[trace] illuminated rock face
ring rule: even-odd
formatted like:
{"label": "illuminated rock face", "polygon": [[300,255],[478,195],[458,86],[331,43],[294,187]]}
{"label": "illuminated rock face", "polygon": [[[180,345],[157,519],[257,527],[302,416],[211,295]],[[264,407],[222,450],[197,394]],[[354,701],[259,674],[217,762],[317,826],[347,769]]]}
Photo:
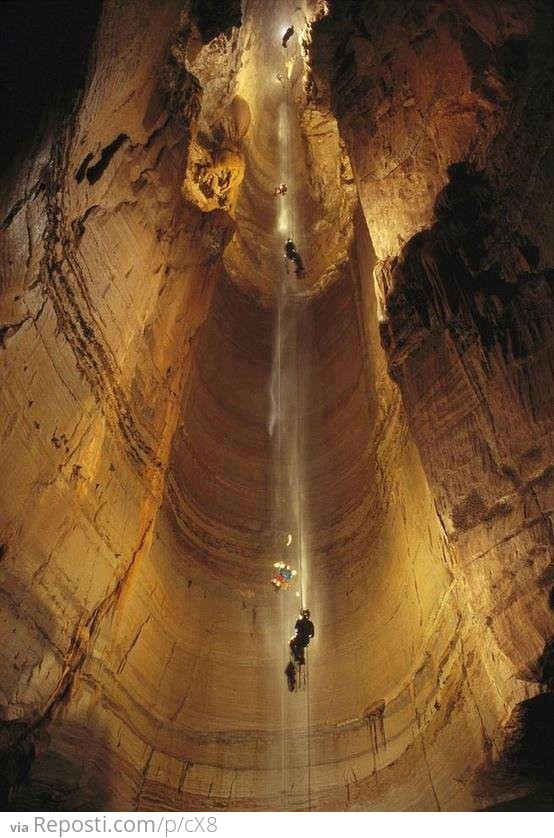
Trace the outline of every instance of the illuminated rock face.
{"label": "illuminated rock face", "polygon": [[[533,740],[545,741],[552,679],[552,583],[548,439],[551,398],[549,278],[547,127],[539,80],[547,90],[546,5],[522,2],[493,15],[461,3],[378,5],[308,3],[292,18],[306,51],[293,39],[287,69],[279,39],[297,4],[252,2],[242,23],[238,3],[118,2],[105,2],[85,88],[68,122],[47,134],[2,192],[2,467],[8,486],[2,501],[2,777],[7,801],[24,808],[187,809],[475,809],[524,796],[541,802],[548,750]],[[288,694],[282,670],[299,600],[273,591],[268,581],[288,530],[294,558],[302,537],[302,586],[317,629],[309,654],[309,691]],[[309,269],[303,285],[284,275],[281,250],[292,220],[272,193],[285,170],[294,196],[295,237]],[[275,329],[279,282],[289,295],[282,317],[281,445],[275,427]],[[298,458],[293,499],[280,500],[276,480],[285,453]]]}

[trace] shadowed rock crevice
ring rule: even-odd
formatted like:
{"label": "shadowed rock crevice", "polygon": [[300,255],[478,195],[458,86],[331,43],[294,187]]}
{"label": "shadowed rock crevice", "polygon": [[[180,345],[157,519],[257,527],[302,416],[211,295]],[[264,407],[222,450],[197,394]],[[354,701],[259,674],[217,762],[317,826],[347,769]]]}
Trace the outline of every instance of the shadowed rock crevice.
{"label": "shadowed rock crevice", "polygon": [[523,702],[516,707],[505,729],[504,745],[499,758],[479,776],[477,784],[479,794],[486,790],[488,795],[504,801],[488,807],[488,811],[550,811],[554,800],[554,744],[551,721],[554,708],[554,695],[550,692],[541,694]]}
{"label": "shadowed rock crevice", "polygon": [[2,79],[0,95],[4,124],[0,146],[0,168],[2,172],[16,160],[20,163],[37,137],[51,126],[53,116],[65,115],[70,108],[75,94],[83,85],[88,57],[90,53],[101,12],[102,0],[84,0],[78,6],[70,0],[60,0],[48,6],[37,4],[32,0],[4,3],[0,12],[0,72]]}
{"label": "shadowed rock crevice", "polygon": [[[117,151],[128,138],[125,134],[119,134],[110,144],[103,149],[97,163],[91,165],[87,165],[84,174],[91,185],[95,183],[99,180]],[[83,179],[79,177],[80,169],[76,176],[77,181]]]}

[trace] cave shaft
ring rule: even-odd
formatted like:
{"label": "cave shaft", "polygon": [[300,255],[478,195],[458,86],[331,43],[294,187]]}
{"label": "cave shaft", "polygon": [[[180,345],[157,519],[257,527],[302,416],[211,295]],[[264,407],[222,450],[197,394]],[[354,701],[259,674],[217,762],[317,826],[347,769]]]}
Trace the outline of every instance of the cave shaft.
{"label": "cave shaft", "polygon": [[[103,0],[81,90],[58,101],[1,181],[1,465],[8,484],[0,506],[0,599],[2,606],[0,769],[3,802],[30,810],[474,810],[543,794],[547,712],[552,688],[552,338],[552,245],[548,229],[552,173],[547,93],[554,74],[546,30],[553,13],[541,0],[519,0],[493,11],[456,0],[404,3],[237,0]],[[303,688],[289,694],[284,674],[290,637],[301,604],[309,608],[316,627]],[[269,581],[279,559],[299,571],[288,590],[276,592]],[[307,266],[304,279],[285,267],[283,245],[290,235]],[[285,49],[280,38],[291,23],[296,31]]]}

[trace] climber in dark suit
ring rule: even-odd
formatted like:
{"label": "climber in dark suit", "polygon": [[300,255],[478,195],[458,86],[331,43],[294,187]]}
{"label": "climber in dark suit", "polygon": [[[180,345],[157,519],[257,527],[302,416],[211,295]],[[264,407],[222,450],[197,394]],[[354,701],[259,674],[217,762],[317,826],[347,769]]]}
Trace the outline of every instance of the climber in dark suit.
{"label": "climber in dark suit", "polygon": [[305,658],[304,651],[315,634],[314,624],[310,619],[310,611],[307,609],[303,609],[295,625],[295,635],[290,639],[289,644],[293,658],[299,665],[305,665]]}
{"label": "climber in dark suit", "polygon": [[[285,242],[284,251],[284,257],[286,261],[292,261],[295,265],[295,272],[298,278],[304,278],[306,271],[302,259],[292,239],[290,238]],[[287,274],[288,272],[288,264],[287,266]]]}
{"label": "climber in dark suit", "polygon": [[287,46],[288,42],[294,33],[294,28],[293,26],[289,26],[285,32],[282,39],[282,46],[287,49]]}

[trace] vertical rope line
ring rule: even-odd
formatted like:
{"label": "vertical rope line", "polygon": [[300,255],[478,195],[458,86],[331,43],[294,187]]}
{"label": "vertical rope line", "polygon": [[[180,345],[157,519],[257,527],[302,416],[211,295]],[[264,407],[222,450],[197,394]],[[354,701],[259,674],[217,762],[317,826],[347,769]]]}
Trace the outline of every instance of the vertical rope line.
{"label": "vertical rope line", "polygon": [[287,160],[289,195],[289,236],[294,242],[294,191],[292,187],[293,176],[291,147],[292,145],[291,129],[292,115],[292,80],[288,76],[286,57],[285,60],[285,71],[287,95]]}
{"label": "vertical rope line", "polygon": [[[301,601],[301,610],[305,608],[303,565],[302,514],[302,505],[300,471],[300,444],[301,440],[300,429],[300,410],[301,404],[300,371],[301,367],[300,358],[301,354],[299,321],[297,313],[296,326],[296,451],[296,476],[297,490],[296,494],[298,527],[299,551],[299,566]],[[311,811],[311,745],[310,722],[310,689],[309,666],[309,655],[308,648],[306,648],[306,682],[307,704],[307,775],[308,811]]]}
{"label": "vertical rope line", "polygon": [[[286,562],[286,552],[283,535],[285,530],[284,499],[284,476],[282,442],[282,353],[283,285],[283,281],[278,282],[277,309],[277,342],[276,351],[277,373],[277,423],[278,445],[278,526],[280,543],[279,548],[280,561]],[[282,780],[282,809],[286,812],[286,752],[285,717],[286,709],[285,680],[281,677],[282,686],[281,693],[281,758]],[[288,647],[285,623],[285,606],[284,591],[280,591],[281,601],[282,662],[282,670],[286,668],[288,655],[286,651]],[[285,141],[286,145],[286,159],[287,177],[290,170],[290,159],[288,121],[288,112],[286,112],[287,126]],[[286,78],[286,58],[285,56],[283,78]],[[288,274],[288,266],[285,258],[284,265]],[[290,228],[290,212],[289,214],[289,230]]]}
{"label": "vertical rope line", "polygon": [[[286,812],[286,767],[285,760],[286,750],[285,727],[285,679],[281,677],[282,686],[281,705],[281,756],[282,778],[282,810]],[[283,641],[282,648],[282,665],[283,673],[286,666],[286,653],[285,616],[284,599],[282,596],[281,601],[281,616]]]}
{"label": "vertical rope line", "polygon": [[296,499],[298,530],[299,583],[300,591],[301,610],[305,607],[303,565],[302,532],[302,506],[300,484],[300,348],[298,312],[296,312],[295,324],[296,378],[296,402],[295,409],[296,413],[295,432],[295,457]]}
{"label": "vertical rope line", "polygon": [[[284,525],[283,506],[283,483],[282,450],[281,384],[281,331],[282,325],[281,321],[282,307],[282,286],[279,282],[277,320],[277,345],[276,349],[277,361],[277,422],[278,444],[278,527],[280,543],[279,555],[282,562],[285,558],[284,554],[283,529]],[[281,698],[281,756],[282,778],[282,801],[283,811],[286,811],[286,786],[285,745],[285,681],[281,678],[282,685]],[[285,605],[283,592],[281,592],[281,621],[283,642],[282,647],[282,668],[286,667]]]}
{"label": "vertical rope line", "polygon": [[311,811],[311,753],[310,706],[310,687],[309,664],[309,653],[307,648],[306,653],[306,666],[307,688],[307,746],[308,750],[307,757],[308,785],[308,811]]}

